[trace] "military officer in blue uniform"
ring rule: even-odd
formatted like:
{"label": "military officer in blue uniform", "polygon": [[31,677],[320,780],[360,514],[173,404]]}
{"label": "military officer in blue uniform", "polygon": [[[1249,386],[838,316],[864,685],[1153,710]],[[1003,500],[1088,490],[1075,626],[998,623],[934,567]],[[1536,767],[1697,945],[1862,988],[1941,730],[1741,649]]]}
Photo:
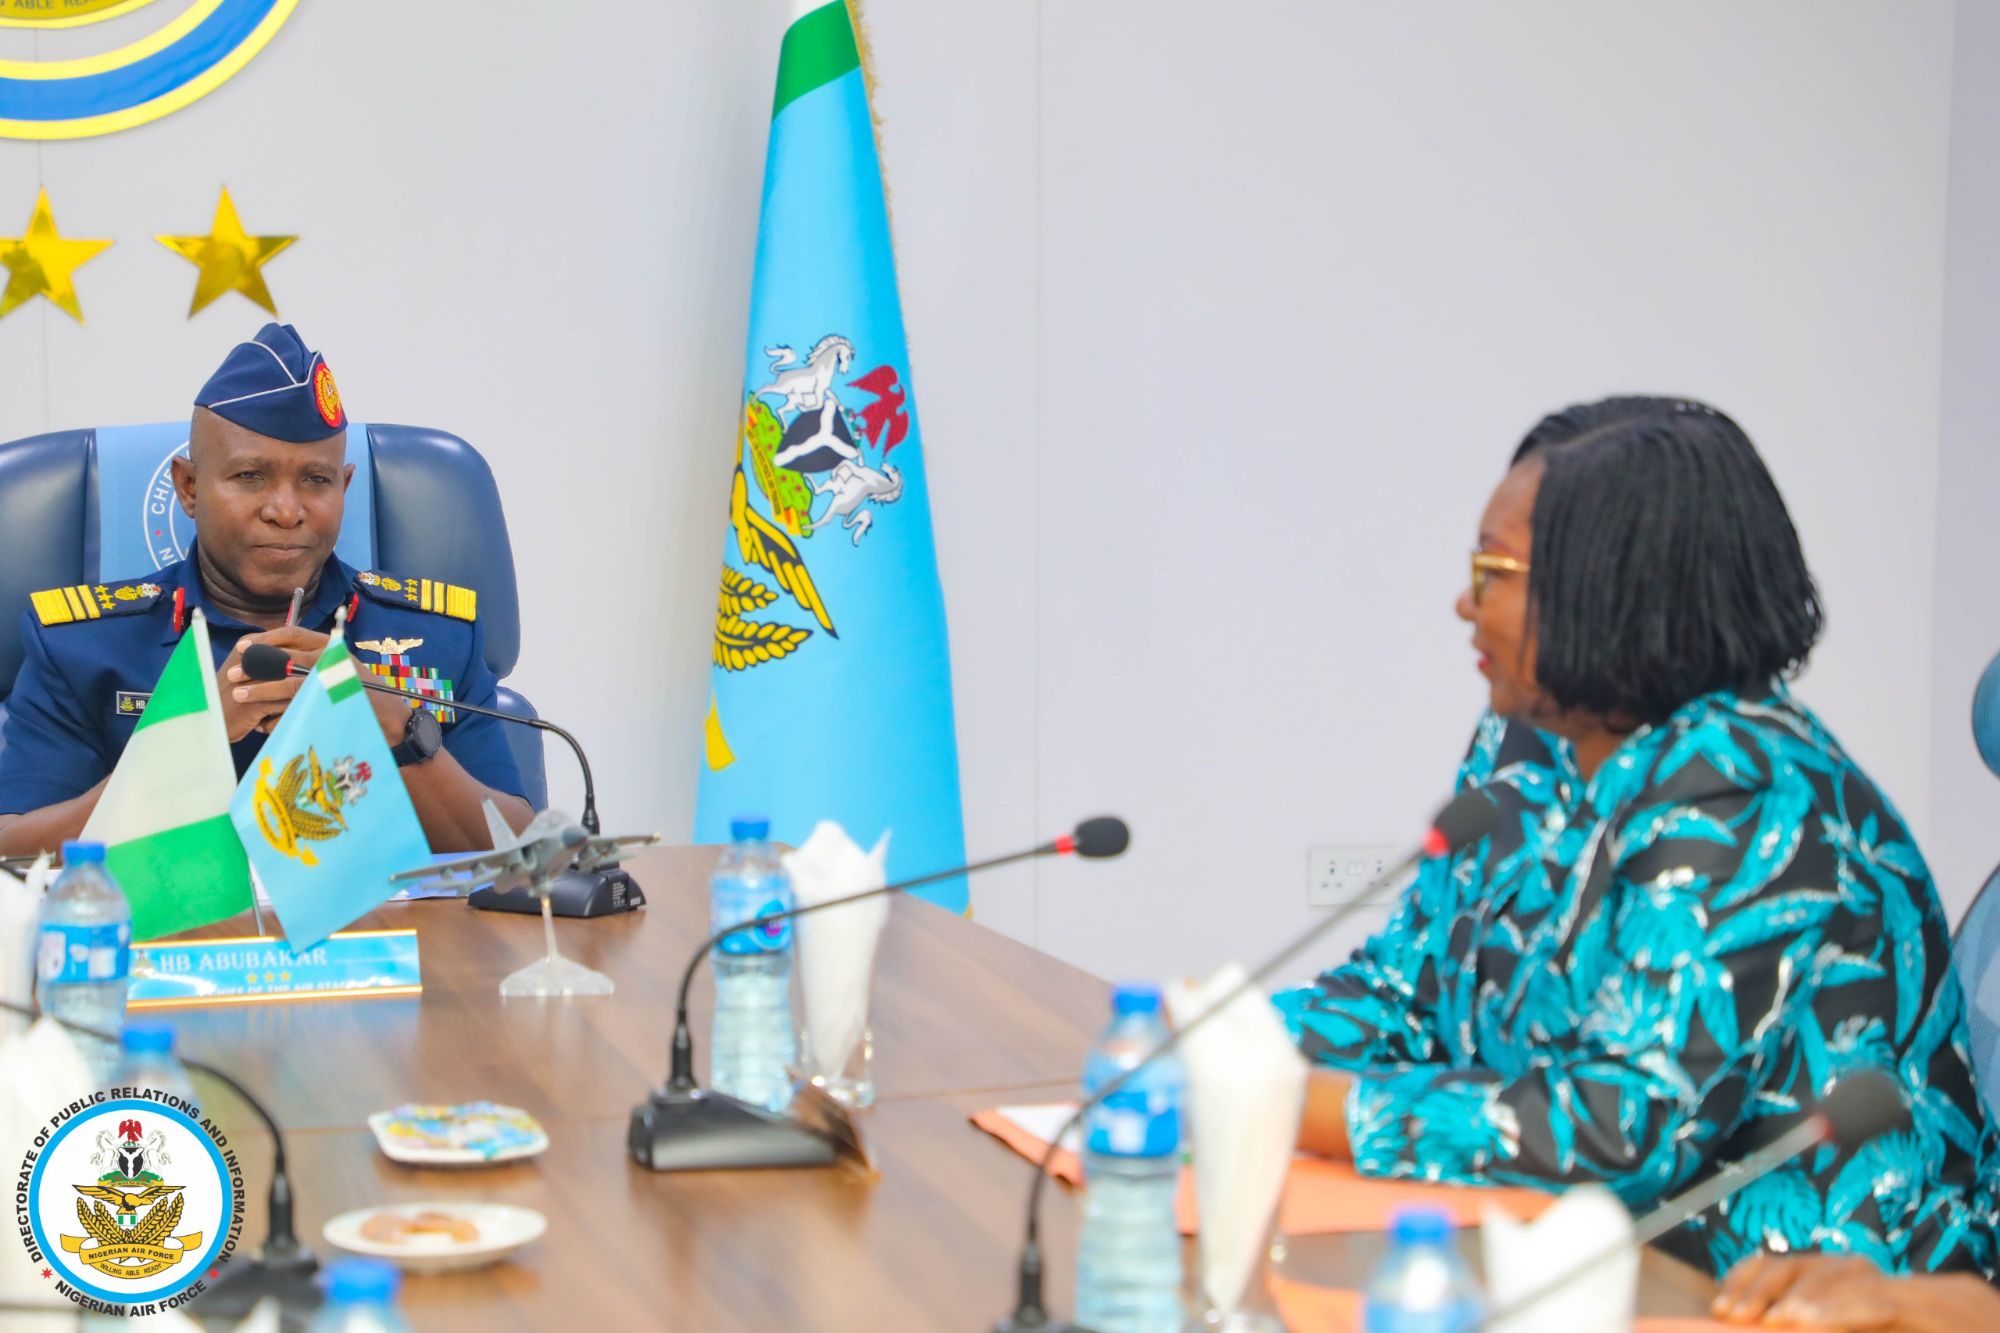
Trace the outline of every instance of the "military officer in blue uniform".
{"label": "military officer in blue uniform", "polygon": [[[246,771],[303,680],[253,681],[239,666],[244,649],[259,642],[279,646],[303,667],[315,662],[342,607],[354,659],[388,683],[433,695],[430,706],[371,691],[369,695],[429,841],[437,851],[485,849],[490,841],[480,803],[489,798],[518,829],[532,816],[500,721],[449,707],[451,700],[492,707],[497,680],[485,661],[474,591],[418,576],[352,569],[333,555],[354,466],[345,462],[345,415],[330,370],[289,325],[267,324],[253,341],[236,345],[195,399],[188,458],[173,460],[173,485],[197,533],[186,558],[146,579],[38,591],[26,616],[24,658],[9,704],[0,757],[0,855],[51,849],[79,835],[145,706],[146,698],[196,608],[205,613],[215,654],[224,720],[238,774]],[[287,625],[295,589],[305,590],[297,624]]]}

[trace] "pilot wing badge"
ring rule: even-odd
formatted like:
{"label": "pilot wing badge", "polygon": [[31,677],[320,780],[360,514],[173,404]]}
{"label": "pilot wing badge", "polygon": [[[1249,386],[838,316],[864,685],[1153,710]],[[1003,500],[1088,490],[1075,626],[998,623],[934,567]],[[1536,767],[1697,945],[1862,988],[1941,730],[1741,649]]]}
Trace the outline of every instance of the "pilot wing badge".
{"label": "pilot wing badge", "polygon": [[[780,47],[743,383],[733,444],[695,834],[696,842],[727,842],[729,819],[751,809],[770,814],[774,837],[798,845],[822,818],[837,821],[865,843],[893,825],[890,879],[964,861],[945,607],[936,569],[924,455],[862,56],[847,4],[795,0],[795,16]],[[919,891],[955,909],[966,904],[962,879]]]}
{"label": "pilot wing badge", "polygon": [[229,812],[252,864],[284,926],[287,943],[294,951],[312,946],[394,895],[393,872],[430,859],[429,845],[344,640],[344,619],[235,792]]}

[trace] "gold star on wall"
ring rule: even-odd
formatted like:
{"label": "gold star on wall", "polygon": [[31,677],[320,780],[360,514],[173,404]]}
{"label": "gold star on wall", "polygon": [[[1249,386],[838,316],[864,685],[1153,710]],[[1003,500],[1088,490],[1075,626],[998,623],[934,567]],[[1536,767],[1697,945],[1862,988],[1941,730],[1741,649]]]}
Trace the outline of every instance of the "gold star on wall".
{"label": "gold star on wall", "polygon": [[262,274],[260,267],[299,238],[295,236],[252,236],[245,233],[226,187],[222,190],[210,234],[189,236],[160,235],[155,238],[197,266],[199,274],[189,313],[190,318],[223,294],[231,290],[239,292],[275,316],[277,311]]}
{"label": "gold star on wall", "polygon": [[82,323],[83,317],[72,279],[73,271],[111,245],[112,240],[64,238],[58,234],[45,190],[40,191],[24,237],[0,238],[0,267],[7,271],[6,287],[0,293],[0,318],[39,294]]}

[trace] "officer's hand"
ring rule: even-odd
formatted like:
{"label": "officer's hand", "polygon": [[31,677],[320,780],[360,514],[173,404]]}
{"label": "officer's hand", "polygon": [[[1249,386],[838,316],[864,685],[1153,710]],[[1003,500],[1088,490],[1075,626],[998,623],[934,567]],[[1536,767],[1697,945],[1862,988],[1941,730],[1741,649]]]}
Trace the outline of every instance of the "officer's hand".
{"label": "officer's hand", "polygon": [[282,627],[241,637],[217,673],[226,732],[232,744],[254,731],[270,732],[304,681],[304,675],[290,675],[279,681],[253,681],[241,667],[242,654],[252,644],[267,643],[284,649],[293,662],[309,671],[329,640],[327,635],[295,627]]}

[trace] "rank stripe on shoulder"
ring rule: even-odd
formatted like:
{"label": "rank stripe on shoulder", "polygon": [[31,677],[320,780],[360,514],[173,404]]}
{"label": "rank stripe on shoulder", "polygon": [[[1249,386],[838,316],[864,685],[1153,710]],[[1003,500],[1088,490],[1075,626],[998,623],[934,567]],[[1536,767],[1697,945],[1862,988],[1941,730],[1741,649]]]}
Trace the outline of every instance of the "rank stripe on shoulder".
{"label": "rank stripe on shoulder", "polygon": [[477,613],[477,590],[426,578],[405,578],[376,571],[367,571],[357,576],[357,582],[370,598],[391,605],[403,605],[429,613],[444,615],[467,621],[475,621]]}
{"label": "rank stripe on shoulder", "polygon": [[122,582],[109,584],[79,584],[35,591],[30,594],[31,609],[44,627],[148,611],[158,600],[163,591],[160,585],[149,582]]}
{"label": "rank stripe on shoulder", "polygon": [[38,591],[31,594],[31,602],[39,620],[45,625],[63,624],[81,620],[100,618],[101,612],[91,584],[66,586],[55,589]]}

